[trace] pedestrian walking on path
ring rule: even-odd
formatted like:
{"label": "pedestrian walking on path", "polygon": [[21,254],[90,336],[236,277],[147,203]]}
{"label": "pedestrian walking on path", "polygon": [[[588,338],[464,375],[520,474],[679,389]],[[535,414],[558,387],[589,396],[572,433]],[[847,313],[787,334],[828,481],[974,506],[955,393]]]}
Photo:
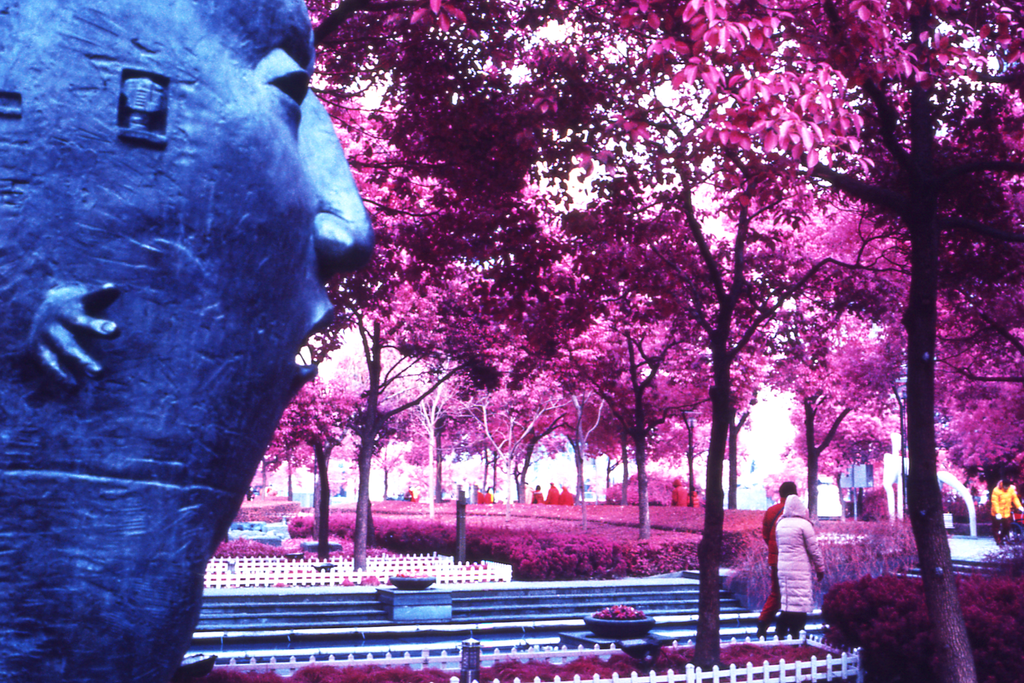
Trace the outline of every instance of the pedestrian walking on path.
{"label": "pedestrian walking on path", "polygon": [[991,511],[994,519],[993,534],[997,545],[1002,546],[1011,527],[1013,510],[1024,511],[1022,504],[1017,494],[1015,486],[1002,479],[993,490],[991,496]]}
{"label": "pedestrian walking on path", "polygon": [[815,573],[819,582],[824,578],[824,561],[818,545],[815,531],[805,504],[797,495],[791,495],[786,500],[782,515],[775,527],[775,534],[778,550],[778,574],[781,612],[776,627],[776,635],[781,639],[788,637],[797,638],[807,622],[807,616],[814,606],[813,578]]}
{"label": "pedestrian walking on path", "polygon": [[780,502],[770,507],[766,511],[763,519],[762,528],[763,537],[768,547],[768,563],[771,580],[770,591],[758,620],[757,638],[767,637],[767,632],[779,609],[780,593],[777,564],[778,560],[778,551],[775,535],[775,527],[783,512],[787,497],[797,494],[797,488],[794,482],[786,481],[779,488]]}

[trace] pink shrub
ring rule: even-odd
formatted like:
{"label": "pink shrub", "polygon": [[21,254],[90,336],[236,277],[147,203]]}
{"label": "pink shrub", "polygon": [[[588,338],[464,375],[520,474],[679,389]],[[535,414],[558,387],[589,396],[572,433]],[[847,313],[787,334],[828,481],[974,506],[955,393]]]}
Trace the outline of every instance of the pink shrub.
{"label": "pink shrub", "polygon": [[[332,513],[329,518],[328,529],[330,536],[341,538],[351,538],[355,524],[355,513]],[[288,524],[289,535],[293,538],[313,538],[315,534],[315,528],[314,517],[310,515],[302,515],[291,518]]]}
{"label": "pink shrub", "polygon": [[214,554],[214,558],[223,558],[234,557],[238,558],[253,557],[283,557],[288,552],[285,548],[272,546],[260,542],[242,538],[231,541],[221,542]]}

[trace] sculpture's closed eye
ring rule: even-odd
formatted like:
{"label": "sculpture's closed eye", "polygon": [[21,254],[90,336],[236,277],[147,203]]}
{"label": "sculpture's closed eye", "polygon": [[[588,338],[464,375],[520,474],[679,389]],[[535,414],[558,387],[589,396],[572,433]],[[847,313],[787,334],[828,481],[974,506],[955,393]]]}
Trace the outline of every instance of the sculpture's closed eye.
{"label": "sculpture's closed eye", "polygon": [[256,68],[257,76],[261,81],[278,88],[298,105],[301,105],[305,98],[308,89],[310,74],[281,48],[276,48],[260,61]]}

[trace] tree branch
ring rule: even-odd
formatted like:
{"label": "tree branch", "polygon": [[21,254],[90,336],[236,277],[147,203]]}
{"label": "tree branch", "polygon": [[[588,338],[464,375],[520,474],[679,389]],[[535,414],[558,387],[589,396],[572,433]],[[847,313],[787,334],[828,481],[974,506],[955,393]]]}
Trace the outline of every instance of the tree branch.
{"label": "tree branch", "polygon": [[882,207],[902,216],[907,200],[903,195],[859,180],[837,172],[830,168],[819,163],[813,170],[813,176],[827,181],[846,194],[858,200]]}
{"label": "tree branch", "polygon": [[902,168],[909,170],[911,166],[911,158],[908,152],[902,146],[897,138],[898,120],[898,113],[889,101],[887,95],[880,86],[869,79],[862,86],[865,92],[874,104],[878,113],[883,143],[894,159]]}
{"label": "tree branch", "polygon": [[460,364],[450,370],[433,383],[416,397],[399,406],[388,411],[382,412],[383,420],[386,421],[398,414],[416,405],[432,393],[454,375],[466,367],[466,364]]}
{"label": "tree branch", "polygon": [[961,217],[949,217],[940,219],[938,223],[941,230],[945,230],[954,228],[965,229],[974,232],[983,236],[1006,242],[1017,243],[1024,243],[1024,234],[1018,234],[1008,233],[974,220]]}
{"label": "tree branch", "polygon": [[314,42],[317,47],[324,44],[338,29],[346,20],[359,11],[366,11],[383,12],[415,6],[414,2],[399,1],[371,4],[371,0],[343,0],[314,30]]}
{"label": "tree branch", "polygon": [[826,449],[834,438],[840,425],[845,418],[851,413],[853,409],[848,407],[843,409],[843,410],[832,423],[828,433],[827,433],[820,446],[816,449],[819,454]]}
{"label": "tree branch", "polygon": [[940,182],[944,184],[963,176],[980,172],[987,172],[1008,173],[1016,175],[1024,174],[1024,163],[995,160],[975,160],[952,167],[940,176]]}

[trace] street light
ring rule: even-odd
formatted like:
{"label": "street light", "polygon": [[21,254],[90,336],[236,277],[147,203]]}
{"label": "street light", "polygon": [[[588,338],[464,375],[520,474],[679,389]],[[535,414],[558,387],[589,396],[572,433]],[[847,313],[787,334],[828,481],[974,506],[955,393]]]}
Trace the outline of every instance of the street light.
{"label": "street light", "polygon": [[695,485],[694,474],[694,447],[693,432],[695,425],[695,419],[692,411],[684,411],[683,416],[688,432],[688,448],[687,453],[689,472],[689,498],[688,507],[694,507],[694,489]]}
{"label": "street light", "polygon": [[907,453],[906,434],[906,412],[907,380],[907,376],[900,376],[895,383],[894,392],[899,406],[900,416],[900,454],[901,460],[900,464],[902,477],[903,501],[903,507],[904,511],[909,509],[907,502],[907,474],[906,465],[907,461],[906,457]]}

